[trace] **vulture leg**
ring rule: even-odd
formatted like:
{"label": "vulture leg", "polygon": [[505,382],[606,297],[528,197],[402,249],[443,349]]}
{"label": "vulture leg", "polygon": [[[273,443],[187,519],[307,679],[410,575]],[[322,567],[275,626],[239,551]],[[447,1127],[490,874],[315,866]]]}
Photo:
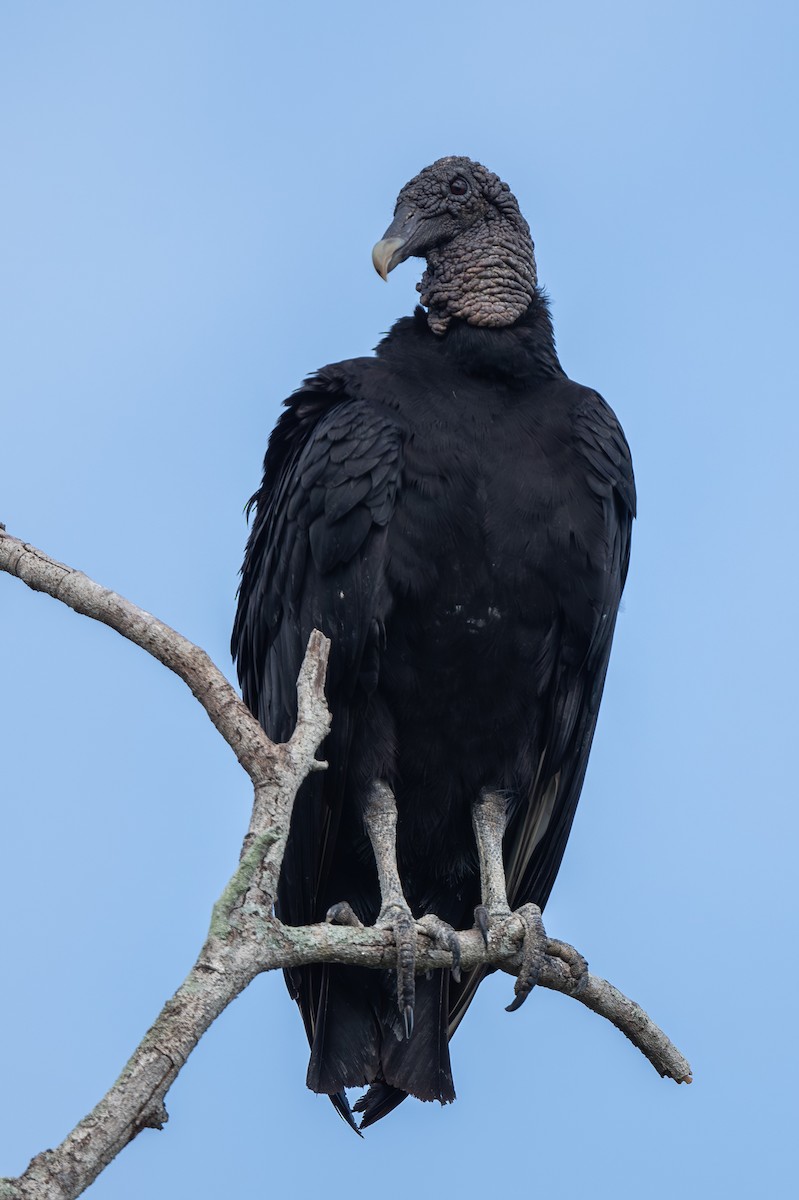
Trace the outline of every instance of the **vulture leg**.
{"label": "vulture leg", "polygon": [[413,916],[403,893],[398,871],[396,845],[397,808],[395,798],[390,788],[381,781],[374,781],[370,789],[365,812],[365,823],[376,861],[381,898],[381,907],[376,926],[393,930],[397,951],[397,999],[399,1011],[403,1018],[406,1037],[410,1039],[413,1029],[413,1016],[415,1001],[416,930]]}
{"label": "vulture leg", "polygon": [[507,803],[505,795],[484,788],[478,801],[473,807],[472,814],[479,859],[482,903],[475,909],[475,920],[487,946],[489,928],[492,921],[499,921],[512,915],[507,896],[503,854],[503,844],[507,815]]}
{"label": "vulture leg", "polygon": [[[504,794],[484,789],[473,809],[473,825],[476,838],[480,868],[482,904],[475,909],[475,922],[487,945],[491,926],[504,923],[513,915],[508,902],[503,855],[503,844],[507,815],[507,802]],[[506,1011],[515,1011],[521,1006],[538,980],[544,957],[547,953],[557,956],[562,943],[548,940],[539,907],[534,904],[526,904],[514,915],[522,920],[524,927],[524,937],[522,947],[522,963],[515,987],[515,998]],[[579,965],[568,962],[573,973]]]}

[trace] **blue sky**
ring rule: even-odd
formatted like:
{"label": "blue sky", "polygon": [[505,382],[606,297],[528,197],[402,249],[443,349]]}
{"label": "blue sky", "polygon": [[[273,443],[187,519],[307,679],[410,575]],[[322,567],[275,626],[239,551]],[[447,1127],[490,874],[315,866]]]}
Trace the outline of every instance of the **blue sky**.
{"label": "blue sky", "polygon": [[[458,1102],[446,1109],[408,1102],[360,1143],[304,1085],[307,1049],[298,1016],[277,976],[259,979],[206,1036],[167,1099],[169,1125],[140,1136],[93,1186],[96,1198],[253,1196],[284,1188],[337,1200],[377,1186],[505,1193],[747,1197],[785,1189],[795,1174],[796,817],[796,284],[797,274],[796,57],[799,10],[789,3],[515,3],[298,4],[289,12],[265,3],[72,3],[0,5],[0,358],[2,377],[0,517],[10,531],[127,595],[204,646],[231,676],[227,649],[249,497],[280,401],[316,366],[366,352],[415,301],[416,262],[380,282],[369,251],[388,224],[399,187],[440,154],[469,154],[509,181],[535,234],[540,279],[550,291],[561,359],[572,377],[600,389],[621,417],[633,450],[641,502],[631,569],[592,761],[572,839],[547,914],[548,926],[648,1009],[692,1060],[696,1083],[683,1089],[664,1081],[608,1026],[566,999],[543,992],[510,1017],[508,978],[487,982],[452,1045]],[[246,780],[182,684],[118,636],[0,577],[1,924],[0,1173],[17,1174],[35,1152],[56,1143],[96,1101],[194,960],[214,901],[234,865],[250,802]]]}

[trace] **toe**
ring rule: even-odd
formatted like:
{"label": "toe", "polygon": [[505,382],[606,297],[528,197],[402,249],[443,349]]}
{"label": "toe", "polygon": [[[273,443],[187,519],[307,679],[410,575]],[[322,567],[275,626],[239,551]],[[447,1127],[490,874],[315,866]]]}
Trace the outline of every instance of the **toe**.
{"label": "toe", "polygon": [[416,926],[409,908],[396,904],[385,907],[378,919],[378,926],[392,930],[397,950],[397,1001],[399,1012],[403,1020],[406,1039],[411,1037],[413,1029],[413,1011],[415,1003]]}
{"label": "toe", "polygon": [[518,910],[517,915],[522,918],[525,928],[524,938],[522,946],[522,963],[515,987],[515,999],[505,1010],[510,1012],[517,1011],[527,998],[538,981],[548,943],[539,906],[529,903]]}
{"label": "toe", "polygon": [[565,963],[568,967],[574,983],[575,990],[579,990],[588,978],[588,964],[585,958],[572,946],[557,939],[548,938],[546,952],[548,956],[559,959]]}
{"label": "toe", "polygon": [[461,943],[458,935],[451,925],[434,914],[427,914],[419,920],[418,924],[433,941],[434,945],[438,948],[449,952],[453,958],[450,969],[455,982],[460,982],[461,976],[460,966],[461,960]]}
{"label": "toe", "polygon": [[476,907],[474,913],[475,925],[479,931],[483,939],[484,945],[488,947],[488,933],[490,923],[488,909],[482,904]]}

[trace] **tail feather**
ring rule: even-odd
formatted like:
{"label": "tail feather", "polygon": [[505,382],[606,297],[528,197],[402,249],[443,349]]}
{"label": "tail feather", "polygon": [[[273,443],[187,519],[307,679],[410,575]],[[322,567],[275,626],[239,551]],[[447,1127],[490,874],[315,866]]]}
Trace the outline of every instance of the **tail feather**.
{"label": "tail feather", "polygon": [[381,1081],[375,1081],[369,1088],[366,1094],[359,1099],[353,1107],[352,1111],[363,1115],[358,1133],[386,1116],[407,1098],[408,1093],[392,1087]]}
{"label": "tail feather", "polygon": [[384,1020],[384,1032],[381,1050],[381,1080],[392,1087],[426,1101],[437,1100],[445,1104],[455,1099],[451,1070],[448,1043],[449,985],[449,971],[435,971],[430,979],[420,975],[416,982],[416,999],[413,1036],[408,1040],[399,1040],[399,1019],[394,1002],[390,1015],[390,1023]]}
{"label": "tail feather", "polygon": [[448,1048],[449,972],[439,971],[430,978],[417,979],[414,1033],[410,1041],[401,1041],[396,1037],[400,1027],[399,1017],[394,1015],[384,1025],[384,1037],[381,1054],[382,1073],[353,1107],[353,1113],[363,1114],[359,1130],[367,1128],[389,1114],[411,1094],[422,1100],[439,1100],[443,1105],[455,1099]]}
{"label": "tail feather", "polygon": [[441,970],[417,979],[414,1034],[406,1041],[397,1009],[393,974],[330,966],[322,970],[313,1008],[311,1056],[306,1080],[311,1090],[328,1095],[337,1111],[352,1128],[358,1129],[344,1089],[370,1084],[368,1093],[355,1105],[354,1112],[364,1114],[360,1128],[368,1127],[395,1109],[409,1093],[422,1100],[447,1103],[455,1099],[448,1048],[449,972]]}
{"label": "tail feather", "polygon": [[379,1051],[381,1032],[376,1009],[379,998],[375,973],[336,967],[325,967],[322,973],[320,988],[316,1006],[311,1053],[306,1084],[314,1092],[336,1096],[348,1087],[364,1086],[374,1080],[379,1070]]}

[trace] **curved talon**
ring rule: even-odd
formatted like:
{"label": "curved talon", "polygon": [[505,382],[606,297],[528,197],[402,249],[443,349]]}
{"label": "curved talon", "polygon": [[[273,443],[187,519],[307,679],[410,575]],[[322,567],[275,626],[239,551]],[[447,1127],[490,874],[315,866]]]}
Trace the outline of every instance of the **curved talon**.
{"label": "curved talon", "polygon": [[527,998],[538,980],[548,945],[548,941],[539,906],[532,904],[527,904],[517,911],[517,915],[524,921],[525,931],[522,947],[522,963],[514,989],[516,998],[505,1010],[509,1012],[517,1011]]}

